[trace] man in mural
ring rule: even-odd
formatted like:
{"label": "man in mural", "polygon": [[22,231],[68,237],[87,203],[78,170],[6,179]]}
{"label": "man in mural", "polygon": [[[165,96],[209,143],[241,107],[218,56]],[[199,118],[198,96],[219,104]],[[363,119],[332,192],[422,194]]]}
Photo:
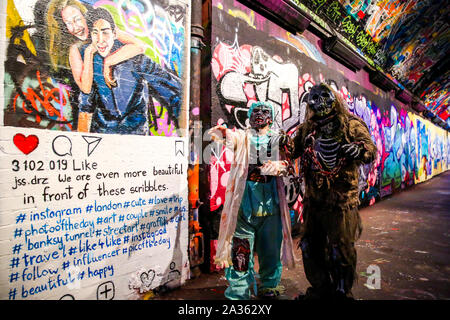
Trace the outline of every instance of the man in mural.
{"label": "man in mural", "polygon": [[[273,106],[267,102],[254,102],[248,112],[251,128],[231,130],[223,126],[216,126],[209,131],[214,140],[225,138],[227,147],[234,151],[234,155],[226,192],[226,196],[221,218],[215,262],[218,266],[226,267],[226,275],[229,285],[225,292],[226,298],[234,300],[251,298],[251,285],[261,298],[278,298],[283,292],[283,288],[279,284],[281,279],[282,265],[280,256],[288,267],[294,267],[294,260],[290,227],[290,217],[281,176],[287,171],[287,161],[279,160],[280,150],[288,147],[290,141],[287,135],[270,130],[274,117]],[[258,291],[254,275],[254,250],[257,254],[259,263],[260,287]]]}
{"label": "man in mural", "polygon": [[300,295],[298,299],[329,299],[352,298],[352,286],[356,276],[356,266],[357,258],[354,244],[363,229],[358,211],[359,197],[358,184],[359,166],[364,163],[370,163],[376,155],[376,147],[372,141],[368,128],[362,120],[348,112],[341,97],[327,84],[322,83],[311,88],[308,98],[306,120],[298,127],[293,139],[294,147],[292,158],[302,157],[301,168],[305,184],[304,207],[304,223],[302,227],[302,238],[300,242],[306,276],[311,285],[305,295]]}
{"label": "man in mural", "polygon": [[[89,94],[80,93],[80,102],[79,131],[107,133],[136,134],[149,135],[149,121],[156,119],[155,110],[152,98],[157,100],[167,109],[169,116],[168,121],[173,120],[176,125],[181,106],[181,82],[179,78],[163,68],[142,54],[129,59],[115,66],[113,72],[116,86],[108,86],[105,80],[103,69],[104,65],[103,60],[119,49],[123,44],[117,40],[115,24],[109,12],[101,7],[88,11],[86,18],[89,28],[94,52],[93,63],[93,74],[94,86]],[[86,54],[87,44],[81,48],[81,55]]]}

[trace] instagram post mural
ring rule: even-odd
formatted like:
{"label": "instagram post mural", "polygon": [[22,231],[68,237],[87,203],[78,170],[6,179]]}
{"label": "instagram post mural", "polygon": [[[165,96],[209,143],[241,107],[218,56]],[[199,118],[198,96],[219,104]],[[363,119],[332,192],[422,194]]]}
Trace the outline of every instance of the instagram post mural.
{"label": "instagram post mural", "polygon": [[2,57],[0,151],[1,184],[0,215],[0,298],[6,300],[37,299],[86,299],[90,300],[139,299],[154,290],[177,287],[183,284],[189,275],[188,240],[188,206],[187,163],[188,145],[187,135],[189,88],[190,0],[146,1],[44,0],[6,0],[1,5]]}

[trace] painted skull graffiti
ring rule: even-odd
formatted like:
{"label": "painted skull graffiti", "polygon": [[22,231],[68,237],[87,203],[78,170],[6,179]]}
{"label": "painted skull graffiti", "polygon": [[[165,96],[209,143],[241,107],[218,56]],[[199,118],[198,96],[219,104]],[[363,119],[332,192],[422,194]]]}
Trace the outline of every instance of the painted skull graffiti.
{"label": "painted skull graffiti", "polygon": [[220,101],[227,116],[232,124],[243,129],[247,127],[249,118],[247,116],[248,106],[255,101],[271,102],[274,112],[272,128],[276,130],[281,129],[288,131],[298,125],[301,112],[299,105],[299,92],[298,88],[299,80],[298,68],[295,64],[283,62],[280,57],[272,56],[262,48],[257,46],[243,45],[239,47],[236,40],[232,47],[222,42],[215,48],[212,61],[213,72],[218,82],[217,90],[220,96]]}
{"label": "painted skull graffiti", "polygon": [[267,77],[270,70],[268,67],[269,58],[269,54],[265,53],[263,49],[259,47],[254,47],[252,51],[251,66],[253,75],[257,78],[262,78]]}
{"label": "painted skull graffiti", "polygon": [[325,86],[321,85],[316,85],[311,88],[308,98],[308,104],[309,106],[316,116],[320,117],[324,117],[330,115],[333,110],[336,98],[333,92]]}

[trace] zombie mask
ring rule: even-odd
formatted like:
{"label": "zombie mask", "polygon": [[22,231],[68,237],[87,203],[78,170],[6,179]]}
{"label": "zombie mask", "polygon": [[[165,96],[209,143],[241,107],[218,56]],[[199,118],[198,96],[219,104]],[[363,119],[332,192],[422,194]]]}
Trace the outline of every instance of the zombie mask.
{"label": "zombie mask", "polygon": [[311,88],[308,97],[308,104],[311,109],[315,115],[321,118],[330,115],[334,108],[334,102],[337,100],[334,94],[327,86],[323,85],[316,85]]}
{"label": "zombie mask", "polygon": [[271,125],[273,121],[273,109],[271,104],[263,102],[257,102],[252,104],[252,105],[248,112],[250,126],[255,129],[261,129],[267,125]]}

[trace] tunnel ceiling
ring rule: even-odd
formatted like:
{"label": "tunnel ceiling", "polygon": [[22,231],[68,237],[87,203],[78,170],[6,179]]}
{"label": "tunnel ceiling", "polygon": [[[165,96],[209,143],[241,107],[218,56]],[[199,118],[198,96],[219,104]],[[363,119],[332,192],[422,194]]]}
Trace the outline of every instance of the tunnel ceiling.
{"label": "tunnel ceiling", "polygon": [[381,1],[375,0],[338,0],[344,7],[350,15],[361,22],[365,29],[382,48],[386,58],[383,69],[390,74],[412,93],[421,98],[427,109],[445,121],[450,122],[449,100],[450,74],[449,68],[450,40],[449,18],[450,12],[449,0],[440,1],[434,0],[385,0]]}

